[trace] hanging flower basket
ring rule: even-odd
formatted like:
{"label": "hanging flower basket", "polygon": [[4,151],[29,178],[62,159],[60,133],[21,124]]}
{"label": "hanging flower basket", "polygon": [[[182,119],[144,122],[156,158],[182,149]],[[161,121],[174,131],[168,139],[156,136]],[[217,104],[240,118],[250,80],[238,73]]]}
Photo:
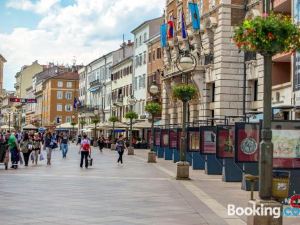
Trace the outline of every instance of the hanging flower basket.
{"label": "hanging flower basket", "polygon": [[182,101],[189,101],[196,96],[197,92],[197,90],[195,86],[190,84],[182,84],[174,86],[172,92],[173,90],[173,96],[178,99]]}
{"label": "hanging flower basket", "polygon": [[146,111],[152,115],[159,114],[157,113],[161,112],[161,108],[162,109],[160,104],[155,102],[148,102],[145,107],[145,111]]}
{"label": "hanging flower basket", "polygon": [[233,38],[236,44],[241,50],[253,52],[257,52],[263,55],[274,55],[280,53],[294,51],[300,49],[300,32],[298,27],[294,24],[292,22],[290,17],[279,14],[273,14],[273,13],[268,16],[260,17],[256,17],[250,20],[245,20],[240,26],[236,28]]}

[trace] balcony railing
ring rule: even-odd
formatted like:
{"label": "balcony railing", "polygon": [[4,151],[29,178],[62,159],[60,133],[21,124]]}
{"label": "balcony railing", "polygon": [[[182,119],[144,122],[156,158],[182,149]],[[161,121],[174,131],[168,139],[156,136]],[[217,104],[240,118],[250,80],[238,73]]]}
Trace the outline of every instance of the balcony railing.
{"label": "balcony railing", "polygon": [[100,85],[101,83],[99,79],[98,79],[96,80],[95,80],[91,82],[90,83],[90,87],[94,87]]}

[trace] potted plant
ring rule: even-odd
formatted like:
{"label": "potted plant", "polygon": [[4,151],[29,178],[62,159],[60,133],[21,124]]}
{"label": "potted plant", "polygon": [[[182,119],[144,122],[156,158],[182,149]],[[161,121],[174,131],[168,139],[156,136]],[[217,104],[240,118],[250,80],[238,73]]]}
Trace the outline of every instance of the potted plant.
{"label": "potted plant", "polygon": [[234,40],[239,49],[252,52],[257,52],[265,56],[265,55],[272,56],[279,53],[286,52],[294,51],[300,48],[300,32],[298,27],[294,24],[292,22],[290,17],[285,15],[272,13],[269,15],[265,15],[262,17],[255,17],[254,19],[244,20],[242,24],[235,29],[233,40]]}
{"label": "potted plant", "polygon": [[130,120],[130,138],[128,150],[128,155],[134,155],[134,149],[132,145],[132,141],[133,137],[132,136],[132,131],[133,119],[138,119],[138,115],[137,113],[133,111],[130,111],[125,114],[125,118]]}
{"label": "potted plant", "polygon": [[111,116],[109,119],[110,123],[111,121],[113,125],[112,130],[112,139],[111,150],[115,150],[116,149],[115,146],[115,122],[119,121],[118,120],[118,117],[114,116]]}
{"label": "potted plant", "polygon": [[156,161],[156,155],[154,149],[154,119],[155,115],[161,112],[162,108],[160,104],[156,102],[148,102],[145,107],[145,111],[146,111],[150,114],[151,114],[152,119],[151,128],[152,140],[150,153],[149,151],[148,156],[148,162],[151,163],[155,163]]}

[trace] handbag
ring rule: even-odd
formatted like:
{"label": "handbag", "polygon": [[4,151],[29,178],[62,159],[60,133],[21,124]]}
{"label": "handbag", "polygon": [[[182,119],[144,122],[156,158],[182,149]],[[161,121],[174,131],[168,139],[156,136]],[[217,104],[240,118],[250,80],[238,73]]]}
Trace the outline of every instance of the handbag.
{"label": "handbag", "polygon": [[32,152],[30,156],[31,161],[34,161],[34,154]]}
{"label": "handbag", "polygon": [[93,165],[93,157],[92,159],[90,155],[88,158],[88,165],[91,166]]}
{"label": "handbag", "polygon": [[42,152],[41,151],[40,158],[39,160],[42,161],[44,160],[44,157]]}

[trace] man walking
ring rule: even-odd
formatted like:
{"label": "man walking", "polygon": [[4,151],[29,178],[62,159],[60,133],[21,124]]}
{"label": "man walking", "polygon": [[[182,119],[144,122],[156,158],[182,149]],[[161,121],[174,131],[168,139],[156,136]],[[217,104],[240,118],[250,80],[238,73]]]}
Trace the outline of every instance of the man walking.
{"label": "man walking", "polygon": [[63,158],[67,158],[66,157],[68,151],[69,137],[67,133],[65,132],[64,132],[61,137],[60,143],[61,145],[62,154]]}

